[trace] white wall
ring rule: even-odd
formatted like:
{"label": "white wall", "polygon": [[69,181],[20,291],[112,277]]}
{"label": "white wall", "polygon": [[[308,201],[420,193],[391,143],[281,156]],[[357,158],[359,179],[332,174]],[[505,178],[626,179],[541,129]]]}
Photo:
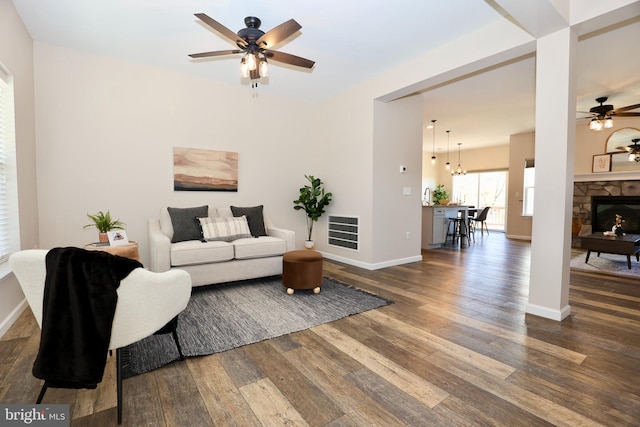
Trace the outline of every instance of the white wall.
{"label": "white wall", "polygon": [[[392,265],[421,260],[421,186],[422,118],[422,97],[414,96],[387,103],[376,101],[374,105],[374,137],[373,141],[374,151],[373,174],[373,222],[376,226],[376,231],[373,235],[373,262],[376,268]],[[407,167],[403,174],[400,170],[401,166]]]}
{"label": "white wall", "polygon": [[[32,41],[10,0],[0,0],[0,62],[14,78],[16,149],[19,197],[21,248],[32,248],[38,244],[38,237],[35,160],[34,94]],[[0,279],[0,335],[1,337],[25,306],[24,297],[13,274]]]}
{"label": "white wall", "polygon": [[372,181],[373,153],[372,149],[373,127],[373,109],[372,100],[364,90],[355,89],[317,106],[317,120],[314,132],[320,137],[318,143],[312,152],[319,160],[319,170],[328,190],[333,193],[333,201],[327,210],[328,214],[358,216],[360,220],[359,238],[361,243],[357,252],[341,248],[326,246],[326,239],[318,241],[318,236],[326,236],[326,221],[322,219],[313,227],[317,249],[335,259],[366,267],[372,258],[372,235],[373,231],[371,218],[373,186]]}
{"label": "white wall", "polygon": [[[300,245],[304,237],[305,217],[292,209],[299,187],[305,184],[304,174],[317,174],[313,157],[318,147],[311,120],[313,110],[311,106],[258,93],[256,98],[246,87],[228,87],[167,71],[40,43],[35,43],[36,108],[37,114],[40,243],[42,247],[81,245],[96,240],[96,229],[83,231],[87,214],[106,209],[126,223],[129,239],[139,241],[143,263],[147,258],[147,217],[157,216],[161,206],[230,205],[242,206],[264,204],[266,212],[277,225],[295,229]],[[239,192],[173,192],[172,150],[175,146],[239,152]]]}

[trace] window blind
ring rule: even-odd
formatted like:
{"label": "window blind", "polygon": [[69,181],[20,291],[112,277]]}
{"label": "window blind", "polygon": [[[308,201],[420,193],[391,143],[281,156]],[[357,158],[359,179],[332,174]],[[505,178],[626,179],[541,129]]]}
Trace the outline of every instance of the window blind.
{"label": "window blind", "polygon": [[11,78],[0,66],[0,263],[6,262],[10,254],[19,249],[19,231],[16,163],[15,146],[15,124],[13,86]]}

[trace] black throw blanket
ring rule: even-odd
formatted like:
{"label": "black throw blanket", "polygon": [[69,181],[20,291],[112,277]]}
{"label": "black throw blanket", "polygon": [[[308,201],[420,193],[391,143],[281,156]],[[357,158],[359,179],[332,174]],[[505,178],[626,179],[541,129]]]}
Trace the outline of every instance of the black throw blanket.
{"label": "black throw blanket", "polygon": [[32,370],[34,377],[45,380],[45,386],[63,388],[96,388],[103,376],[111,334],[112,323],[117,302],[117,289],[121,282],[133,269],[143,266],[137,261],[100,251],[93,251],[72,247],[51,249],[46,256],[46,276],[44,293],[42,327],[39,351]]}

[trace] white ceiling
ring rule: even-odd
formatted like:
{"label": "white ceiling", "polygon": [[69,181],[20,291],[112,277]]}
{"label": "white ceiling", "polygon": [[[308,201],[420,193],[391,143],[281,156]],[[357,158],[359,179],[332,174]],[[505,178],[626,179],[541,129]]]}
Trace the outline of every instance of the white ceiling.
{"label": "white ceiling", "polygon": [[[504,18],[491,5],[492,1],[470,0],[425,1],[411,0],[371,0],[365,1],[326,0],[312,3],[296,0],[97,0],[12,0],[34,40],[147,64],[229,84],[250,86],[239,76],[239,56],[232,56],[203,60],[192,60],[186,55],[207,51],[233,49],[232,45],[196,18],[193,13],[205,13],[235,32],[244,27],[244,18],[250,15],[260,17],[265,32],[292,17],[302,26],[300,32],[275,49],[316,61],[315,67],[310,71],[271,62],[270,78],[257,90],[312,102],[323,100],[424,52]],[[507,143],[509,135],[534,130],[535,60],[532,56],[425,92],[425,124],[436,118],[438,149],[446,148],[446,130],[451,130],[451,145],[462,142],[462,149]],[[599,96],[609,96],[609,102],[616,107],[640,103],[640,59],[637,44],[640,39],[640,19],[636,18],[621,25],[582,39],[579,43],[577,93],[578,110],[587,111]],[[425,149],[431,151],[432,141],[431,130],[425,133]]]}

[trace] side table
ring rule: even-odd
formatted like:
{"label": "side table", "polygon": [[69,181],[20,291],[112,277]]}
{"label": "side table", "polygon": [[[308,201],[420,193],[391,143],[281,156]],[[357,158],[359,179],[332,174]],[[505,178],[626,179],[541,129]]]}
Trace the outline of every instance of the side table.
{"label": "side table", "polygon": [[308,250],[297,250],[286,252],[283,256],[283,265],[282,282],[284,287],[286,288],[287,294],[292,295],[295,290],[304,290],[313,289],[313,294],[318,294],[323,283],[323,257],[321,253],[314,250]]}
{"label": "side table", "polygon": [[116,255],[140,261],[138,243],[134,241],[129,241],[129,244],[121,246],[97,245],[93,243],[87,244],[84,247],[84,249],[91,250],[96,250],[103,251]]}

